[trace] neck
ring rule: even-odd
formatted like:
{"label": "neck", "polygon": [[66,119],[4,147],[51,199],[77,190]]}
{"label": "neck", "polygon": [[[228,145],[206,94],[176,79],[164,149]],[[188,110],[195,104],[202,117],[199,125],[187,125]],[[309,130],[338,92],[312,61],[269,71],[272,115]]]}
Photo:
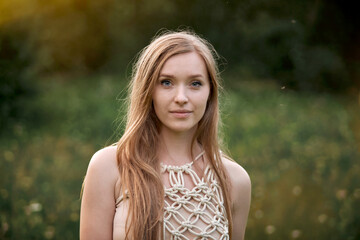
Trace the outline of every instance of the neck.
{"label": "neck", "polygon": [[186,132],[180,132],[182,133],[170,131],[168,129],[162,128],[160,131],[160,140],[161,142],[159,146],[158,152],[159,160],[165,164],[174,165],[181,165],[193,161],[193,157],[195,157],[201,152],[201,148],[199,144],[195,141],[192,148],[191,142],[196,130],[196,128]]}

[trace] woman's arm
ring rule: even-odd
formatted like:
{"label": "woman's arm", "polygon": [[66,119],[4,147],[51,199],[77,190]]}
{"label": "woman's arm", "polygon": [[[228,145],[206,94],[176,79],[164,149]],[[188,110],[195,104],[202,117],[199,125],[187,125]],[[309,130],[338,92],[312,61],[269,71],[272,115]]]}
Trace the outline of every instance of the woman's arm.
{"label": "woman's arm", "polygon": [[231,184],[232,208],[233,227],[232,234],[233,239],[240,240],[244,240],[246,226],[250,207],[251,197],[251,183],[250,178],[245,169],[235,162],[231,161],[227,159],[224,159],[224,165],[228,172],[230,178]]}
{"label": "woman's arm", "polygon": [[84,181],[84,185],[81,205],[80,224],[80,240],[103,239],[112,239],[113,231],[113,221],[115,210],[115,185],[119,176],[116,158],[116,147],[107,147],[94,154],[89,164],[86,176]]}

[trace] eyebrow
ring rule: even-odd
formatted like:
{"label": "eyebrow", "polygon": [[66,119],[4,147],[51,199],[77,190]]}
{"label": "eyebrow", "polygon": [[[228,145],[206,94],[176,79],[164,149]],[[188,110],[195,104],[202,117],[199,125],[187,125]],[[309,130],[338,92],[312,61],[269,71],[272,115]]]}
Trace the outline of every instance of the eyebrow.
{"label": "eyebrow", "polygon": [[[205,77],[201,74],[192,74],[194,75],[190,75],[189,78],[203,78]],[[160,77],[162,77],[175,78],[174,75],[168,74],[160,74],[159,78]]]}

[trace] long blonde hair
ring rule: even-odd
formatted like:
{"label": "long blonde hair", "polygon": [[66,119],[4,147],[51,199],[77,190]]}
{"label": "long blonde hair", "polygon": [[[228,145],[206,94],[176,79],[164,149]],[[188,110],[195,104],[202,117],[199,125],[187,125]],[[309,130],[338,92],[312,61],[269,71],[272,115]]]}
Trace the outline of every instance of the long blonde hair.
{"label": "long blonde hair", "polygon": [[168,31],[158,36],[146,47],[141,51],[133,68],[133,73],[130,85],[128,111],[125,131],[117,144],[117,159],[120,176],[121,194],[129,199],[129,210],[126,225],[126,238],[154,240],[160,239],[163,214],[164,196],[163,185],[160,174],[160,164],[157,157],[157,152],[159,140],[159,121],[155,113],[152,102],[153,89],[158,79],[160,71],[167,59],[177,54],[192,52],[198,53],[204,60],[209,75],[210,85],[210,95],[204,115],[198,124],[197,130],[191,143],[199,142],[202,146],[208,157],[209,162],[213,168],[220,182],[224,197],[225,207],[229,224],[229,232],[231,238],[232,222],[228,176],[222,163],[219,148],[218,130],[219,120],[218,94],[219,84],[219,73],[216,61],[217,54],[212,45],[192,32],[187,31],[175,32]]}

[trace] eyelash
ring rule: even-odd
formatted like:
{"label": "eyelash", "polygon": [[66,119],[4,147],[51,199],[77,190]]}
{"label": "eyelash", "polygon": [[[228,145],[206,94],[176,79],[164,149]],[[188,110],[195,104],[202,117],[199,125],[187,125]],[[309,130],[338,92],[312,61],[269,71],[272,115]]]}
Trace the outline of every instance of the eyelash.
{"label": "eyelash", "polygon": [[199,87],[203,85],[202,84],[200,81],[195,81],[191,83],[191,86],[195,87]]}
{"label": "eyelash", "polygon": [[160,84],[166,87],[169,87],[171,83],[171,81],[169,80],[161,80]]}
{"label": "eyelash", "polygon": [[[170,80],[162,80],[161,79],[160,84],[166,87],[170,87],[172,84]],[[195,81],[191,82],[191,87],[193,87],[197,88],[202,86],[202,83],[199,81]]]}

